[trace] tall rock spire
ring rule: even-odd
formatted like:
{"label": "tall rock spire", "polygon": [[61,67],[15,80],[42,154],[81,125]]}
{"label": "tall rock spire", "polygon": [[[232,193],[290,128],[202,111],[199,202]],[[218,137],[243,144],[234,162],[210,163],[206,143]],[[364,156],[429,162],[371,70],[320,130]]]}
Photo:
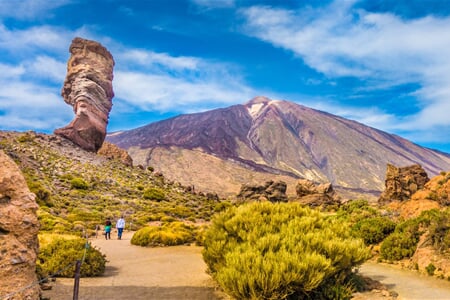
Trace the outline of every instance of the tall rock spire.
{"label": "tall rock spire", "polygon": [[97,42],[76,37],[72,42],[70,49],[71,56],[67,64],[67,75],[61,92],[65,102],[73,107],[75,116],[71,123],[64,127],[55,130],[55,134],[62,136],[72,141],[83,149],[94,152],[98,151],[102,145],[106,135],[106,129],[114,95],[112,85],[113,75],[114,59],[108,50]]}

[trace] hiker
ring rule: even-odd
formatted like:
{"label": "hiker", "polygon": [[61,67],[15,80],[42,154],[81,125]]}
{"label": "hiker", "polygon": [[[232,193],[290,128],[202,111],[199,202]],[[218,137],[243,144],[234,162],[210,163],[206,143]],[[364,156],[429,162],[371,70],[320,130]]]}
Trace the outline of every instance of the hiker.
{"label": "hiker", "polygon": [[106,218],[108,219],[106,220],[104,229],[105,231],[105,239],[110,239],[110,235],[112,227],[112,224],[110,218]]}
{"label": "hiker", "polygon": [[116,224],[116,226],[118,234],[118,239],[121,240],[122,234],[125,227],[125,221],[123,216],[121,216],[118,220]]}

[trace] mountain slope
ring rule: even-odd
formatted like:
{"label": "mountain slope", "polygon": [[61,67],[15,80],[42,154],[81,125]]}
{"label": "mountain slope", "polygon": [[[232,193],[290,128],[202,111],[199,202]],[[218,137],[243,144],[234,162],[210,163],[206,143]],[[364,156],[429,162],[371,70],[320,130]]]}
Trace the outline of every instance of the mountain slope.
{"label": "mountain slope", "polygon": [[136,229],[145,225],[150,221],[184,220],[207,222],[222,204],[215,197],[192,192],[177,183],[171,182],[150,170],[127,166],[117,159],[112,159],[84,150],[62,137],[32,132],[9,132],[0,130],[0,151],[3,151],[15,161],[23,173],[32,192],[36,194],[36,200],[39,205],[38,215],[42,231],[65,232],[75,232],[86,230],[92,233],[96,225],[104,223],[107,216],[114,220],[121,215],[125,216],[129,225]]}
{"label": "mountain slope", "polygon": [[[421,164],[431,177],[442,170],[450,170],[450,155],[418,146],[400,137],[386,133],[353,121],[286,101],[273,100],[263,97],[257,97],[245,104],[201,113],[185,115],[154,123],[132,130],[107,135],[107,140],[127,150],[133,158],[135,163],[154,166],[168,177],[179,181],[183,184],[192,184],[204,190],[217,192],[221,194],[236,192],[241,184],[255,181],[252,175],[237,169],[243,168],[251,173],[268,179],[289,178],[292,183],[297,178],[304,178],[319,182],[329,181],[336,187],[367,192],[379,191],[383,189],[386,163],[390,163],[399,166],[414,164]],[[207,178],[216,173],[219,168],[208,156],[224,161],[236,168],[222,173],[220,184]]]}

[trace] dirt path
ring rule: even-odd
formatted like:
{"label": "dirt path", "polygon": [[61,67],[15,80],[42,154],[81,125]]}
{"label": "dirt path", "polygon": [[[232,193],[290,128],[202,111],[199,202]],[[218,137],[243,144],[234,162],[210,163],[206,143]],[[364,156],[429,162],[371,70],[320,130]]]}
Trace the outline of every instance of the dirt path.
{"label": "dirt path", "polygon": [[[146,248],[129,244],[133,233],[125,232],[122,240],[117,240],[113,233],[111,241],[100,238],[91,240],[92,244],[106,254],[108,262],[104,276],[93,278],[80,278],[79,300],[96,300],[127,299],[137,300],[144,299],[181,299],[206,300],[223,299],[223,295],[215,291],[215,284],[209,275],[205,273],[206,266],[201,257],[201,248],[196,246],[183,246],[156,248]],[[52,290],[44,292],[44,296],[54,300],[72,300],[74,279],[58,278],[54,284]]]}
{"label": "dirt path", "polygon": [[399,300],[407,299],[410,300],[427,300],[450,299],[450,281],[439,279],[424,275],[421,275],[412,271],[404,270],[400,269],[397,267],[385,264],[379,264],[371,262],[366,262],[360,269],[360,273],[384,284],[389,290],[397,292]]}
{"label": "dirt path", "polygon": [[[216,290],[214,282],[209,275],[205,273],[206,266],[201,257],[201,247],[191,246],[183,246],[156,248],[148,248],[130,245],[131,232],[125,232],[122,240],[117,240],[114,235],[112,241],[101,238],[91,240],[92,244],[106,254],[108,260],[105,275],[95,278],[84,278],[80,279],[79,300],[97,300],[126,299],[139,300],[143,299],[174,300],[182,299],[191,300],[212,300],[227,299],[226,295]],[[420,275],[413,272],[399,269],[389,265],[384,265],[368,262],[361,267],[360,273],[384,284],[392,291],[396,292],[399,300],[404,299],[412,300],[417,299],[423,300],[430,299],[450,299],[450,282]],[[73,300],[73,279],[58,278],[50,291],[45,291],[43,296],[48,297],[52,300]],[[360,300],[389,299],[378,292],[361,293],[355,298]]]}

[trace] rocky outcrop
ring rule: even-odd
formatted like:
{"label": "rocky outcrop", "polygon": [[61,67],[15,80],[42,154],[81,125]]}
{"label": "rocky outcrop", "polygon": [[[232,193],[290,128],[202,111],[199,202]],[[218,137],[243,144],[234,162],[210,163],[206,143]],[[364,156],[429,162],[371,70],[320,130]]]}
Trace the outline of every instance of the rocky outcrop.
{"label": "rocky outcrop", "polygon": [[336,193],[333,188],[331,183],[325,183],[316,185],[315,183],[309,180],[304,179],[300,179],[297,183],[296,188],[297,199],[295,201],[312,207],[333,205],[340,204],[340,197]]}
{"label": "rocky outcrop", "polygon": [[73,107],[75,114],[74,120],[64,128],[56,129],[55,134],[65,137],[87,151],[97,152],[100,148],[105,138],[109,115],[112,105],[112,99],[114,95],[112,85],[114,61],[112,56],[108,50],[97,42],[79,38],[75,38],[72,42],[70,49],[71,56],[67,64],[67,74],[62,91],[62,95],[65,102]]}
{"label": "rocky outcrop", "polygon": [[432,178],[425,184],[424,188],[417,191],[411,196],[411,200],[418,201],[422,201],[426,200],[433,201],[437,203],[441,206],[450,206],[450,172],[441,171],[440,174]]}
{"label": "rocky outcrop", "polygon": [[105,141],[100,149],[99,148],[98,154],[108,158],[109,159],[115,159],[120,161],[127,166],[131,166],[133,165],[133,161],[129,154],[124,150],[113,144],[106,142]]}
{"label": "rocky outcrop", "polygon": [[409,200],[414,193],[423,188],[429,180],[429,178],[425,170],[421,166],[417,164],[405,167],[397,167],[389,163],[387,166],[385,184],[385,189],[378,200],[382,205],[394,201],[404,201]]}
{"label": "rocky outcrop", "polygon": [[237,197],[240,202],[253,201],[260,201],[283,202],[287,202],[287,197],[286,192],[287,186],[285,182],[279,181],[275,182],[273,181],[267,181],[263,186],[244,184],[246,185],[242,185],[241,189]]}
{"label": "rocky outcrop", "polygon": [[0,264],[0,295],[3,300],[3,296],[11,295],[11,297],[5,297],[5,299],[39,299],[39,285],[35,284],[37,281],[36,272],[36,260],[38,248],[38,241],[37,237],[39,226],[36,213],[38,206],[35,201],[35,196],[29,190],[25,180],[17,165],[0,149]]}

